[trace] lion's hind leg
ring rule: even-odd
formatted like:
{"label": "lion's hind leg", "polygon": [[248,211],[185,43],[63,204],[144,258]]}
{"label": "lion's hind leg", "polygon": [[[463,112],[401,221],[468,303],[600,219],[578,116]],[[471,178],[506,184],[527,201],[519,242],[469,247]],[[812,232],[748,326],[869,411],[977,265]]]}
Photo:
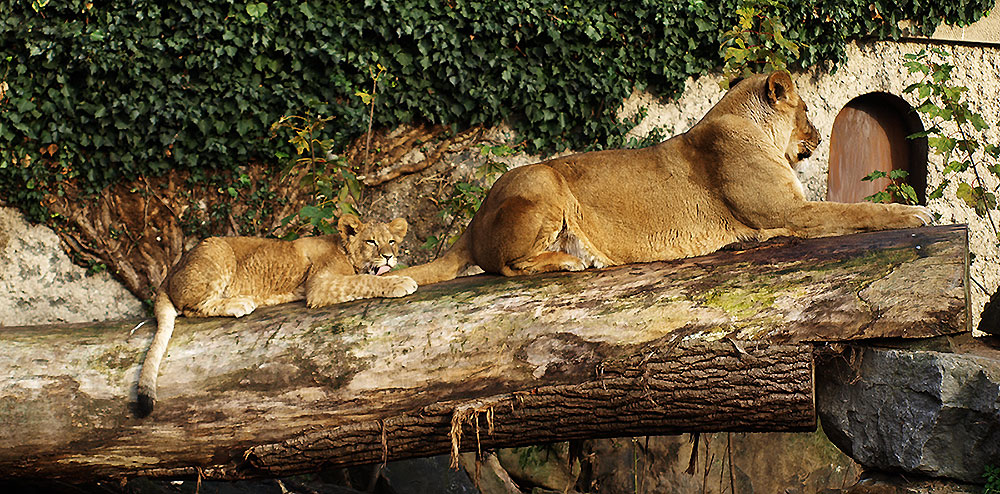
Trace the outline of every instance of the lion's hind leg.
{"label": "lion's hind leg", "polygon": [[494,187],[470,226],[474,233],[472,248],[477,264],[487,271],[510,276],[557,271],[578,271],[586,268],[586,263],[580,258],[566,251],[559,240],[567,226],[567,211],[575,201],[562,176],[550,167],[543,165],[530,165],[507,173]]}
{"label": "lion's hind leg", "polygon": [[510,262],[501,268],[501,274],[508,276],[514,276],[559,271],[581,271],[585,269],[586,265],[580,258],[564,252],[552,251],[538,254],[522,261],[516,261]]}

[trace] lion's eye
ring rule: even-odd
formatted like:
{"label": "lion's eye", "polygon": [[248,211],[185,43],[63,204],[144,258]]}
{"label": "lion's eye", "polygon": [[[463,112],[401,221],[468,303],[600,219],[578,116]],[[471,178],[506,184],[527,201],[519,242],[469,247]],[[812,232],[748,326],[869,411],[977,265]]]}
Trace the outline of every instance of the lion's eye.
{"label": "lion's eye", "polygon": [[388,243],[390,244],[388,245],[395,245],[395,240],[391,239],[390,239]]}
{"label": "lion's eye", "polygon": [[367,239],[366,243],[373,246],[377,246],[376,241],[372,239],[368,240]]}

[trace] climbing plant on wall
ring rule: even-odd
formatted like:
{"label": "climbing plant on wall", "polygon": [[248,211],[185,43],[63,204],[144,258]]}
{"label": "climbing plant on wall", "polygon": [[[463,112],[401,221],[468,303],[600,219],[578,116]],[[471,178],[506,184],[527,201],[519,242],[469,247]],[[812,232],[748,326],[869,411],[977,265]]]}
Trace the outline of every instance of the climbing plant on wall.
{"label": "climbing plant on wall", "polygon": [[[280,167],[275,154],[292,155],[287,138],[270,136],[269,126],[285,115],[308,113],[333,118],[323,137],[341,146],[367,131],[370,116],[376,128],[416,121],[464,127],[508,121],[530,150],[587,149],[621,145],[626,129],[616,118],[617,106],[637,87],[670,97],[682,90],[685,79],[721,68],[720,35],[736,23],[738,2],[626,0],[619,2],[552,1],[370,0],[353,2],[141,0],[38,2],[0,0],[0,199],[25,211],[34,221],[47,219],[46,202],[70,182],[84,192],[95,193],[112,183],[183,169],[191,181],[207,180],[218,172],[231,172],[251,161]],[[942,21],[968,24],[993,5],[991,0],[945,2],[868,0],[788,1],[777,11],[788,41],[805,44],[792,68],[842,61],[849,39],[898,37],[900,20],[911,20],[926,34]],[[355,95],[371,87],[371,69],[380,66],[387,72],[376,100],[364,102]]]}

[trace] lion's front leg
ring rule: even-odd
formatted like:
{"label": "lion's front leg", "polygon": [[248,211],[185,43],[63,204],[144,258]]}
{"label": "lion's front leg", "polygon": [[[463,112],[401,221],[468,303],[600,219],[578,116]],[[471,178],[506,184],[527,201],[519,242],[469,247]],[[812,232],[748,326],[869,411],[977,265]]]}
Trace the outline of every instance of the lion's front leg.
{"label": "lion's front leg", "polygon": [[405,276],[385,275],[378,276],[365,274],[359,275],[342,275],[320,271],[307,279],[306,290],[306,300],[308,308],[316,308],[353,300],[377,297],[387,297],[398,298],[414,293],[417,288],[417,283],[411,278]]}
{"label": "lion's front leg", "polygon": [[804,202],[787,213],[785,220],[786,227],[799,235],[807,237],[817,237],[839,235],[859,232],[918,227],[932,224],[933,218],[927,207],[896,204],[813,202]]}

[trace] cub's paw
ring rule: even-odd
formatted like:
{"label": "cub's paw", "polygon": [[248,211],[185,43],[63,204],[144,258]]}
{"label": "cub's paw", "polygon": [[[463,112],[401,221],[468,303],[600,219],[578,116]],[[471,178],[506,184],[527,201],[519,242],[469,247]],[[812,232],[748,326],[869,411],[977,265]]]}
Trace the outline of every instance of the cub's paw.
{"label": "cub's paw", "polygon": [[392,297],[396,298],[405,296],[413,293],[418,289],[418,284],[411,278],[407,276],[384,276],[381,278],[391,282],[385,295],[387,297]]}
{"label": "cub's paw", "polygon": [[257,307],[257,303],[250,297],[232,297],[224,301],[221,311],[223,316],[240,317],[252,313]]}

